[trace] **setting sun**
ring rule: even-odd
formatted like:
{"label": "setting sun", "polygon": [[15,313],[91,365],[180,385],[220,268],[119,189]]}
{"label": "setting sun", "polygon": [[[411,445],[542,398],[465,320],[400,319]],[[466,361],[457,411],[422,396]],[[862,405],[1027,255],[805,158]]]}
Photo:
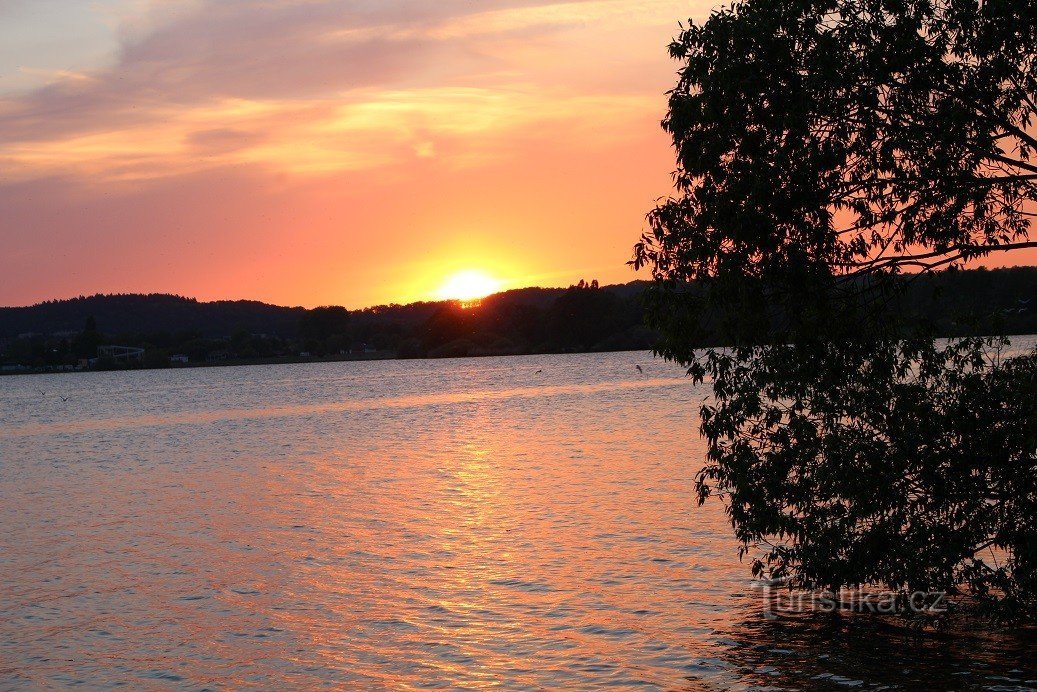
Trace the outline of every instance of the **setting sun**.
{"label": "setting sun", "polygon": [[464,270],[456,273],[448,277],[436,293],[437,297],[444,300],[456,300],[467,302],[478,300],[500,290],[502,285],[500,281],[479,270]]}

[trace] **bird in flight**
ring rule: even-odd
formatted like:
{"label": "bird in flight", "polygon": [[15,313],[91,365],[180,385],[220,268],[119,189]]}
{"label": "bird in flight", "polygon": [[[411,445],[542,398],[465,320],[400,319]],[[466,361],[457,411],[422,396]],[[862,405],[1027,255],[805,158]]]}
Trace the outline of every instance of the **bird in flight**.
{"label": "bird in flight", "polygon": [[542,369],[538,369],[534,374],[540,374],[542,373]]}
{"label": "bird in flight", "polygon": [[642,367],[638,364],[635,364],[635,367],[639,373],[644,374]]}

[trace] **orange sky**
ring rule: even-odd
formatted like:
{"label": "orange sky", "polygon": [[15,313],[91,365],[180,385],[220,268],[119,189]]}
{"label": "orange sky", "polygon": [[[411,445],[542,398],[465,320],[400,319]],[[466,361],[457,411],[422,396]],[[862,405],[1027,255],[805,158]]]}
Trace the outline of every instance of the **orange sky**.
{"label": "orange sky", "polygon": [[667,0],[501,1],[353,0],[106,0],[0,0],[0,120],[0,204],[4,251],[0,256],[0,304],[13,305],[94,292],[174,292],[204,299],[249,298],[284,304],[358,306],[432,298],[451,272],[480,268],[506,286],[567,285],[581,278],[618,282],[635,278],[625,264],[655,198],[668,193],[673,158],[659,124],[675,69],[665,50],[681,19],[705,16],[712,3]]}
{"label": "orange sky", "polygon": [[635,277],[625,264],[655,199],[669,192],[673,158],[660,122],[676,71],[665,50],[681,19],[702,19],[715,4],[698,0],[482,0],[0,0],[0,306],[99,292],[173,292],[203,299],[248,298],[283,304],[363,306],[436,297],[447,276],[463,270],[483,270],[507,287],[571,284],[580,278],[619,283]]}

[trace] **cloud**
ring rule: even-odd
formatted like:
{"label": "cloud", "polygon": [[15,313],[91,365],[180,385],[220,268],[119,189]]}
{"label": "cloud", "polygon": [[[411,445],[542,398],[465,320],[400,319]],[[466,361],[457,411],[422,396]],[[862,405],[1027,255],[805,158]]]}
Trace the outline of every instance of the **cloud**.
{"label": "cloud", "polygon": [[444,40],[521,32],[536,29],[583,26],[607,20],[623,22],[623,26],[671,24],[678,20],[668,14],[682,4],[669,0],[647,0],[640,2],[625,0],[578,0],[569,2],[548,2],[492,9],[481,9],[411,26],[390,23],[381,25],[330,31],[325,36],[326,40],[355,40],[379,36],[390,36],[398,40],[409,40],[425,38]]}
{"label": "cloud", "polygon": [[209,157],[228,154],[246,149],[263,141],[266,137],[264,133],[252,132],[230,128],[223,127],[219,128],[197,130],[187,134],[185,139],[187,147],[199,156]]}
{"label": "cloud", "polygon": [[[248,101],[233,99],[185,109],[159,108],[137,125],[9,145],[0,154],[0,165],[11,179],[78,174],[92,181],[135,181],[230,165],[256,165],[280,172],[303,175],[370,169],[410,161],[416,156],[428,157],[438,150],[451,166],[470,166],[508,152],[515,139],[539,131],[545,136],[565,136],[568,142],[595,145],[623,130],[622,124],[652,112],[656,105],[651,99],[626,96],[545,95],[533,89],[497,90],[441,87],[400,91],[363,90],[323,100]],[[611,126],[604,132],[588,124],[574,128],[573,123],[586,120],[606,121]]]}
{"label": "cloud", "polygon": [[[461,166],[492,155],[509,135],[537,123],[554,128],[567,121],[615,119],[617,130],[628,118],[642,116],[658,104],[629,94],[569,93],[537,81],[536,70],[551,71],[549,64],[518,68],[481,50],[473,38],[506,31],[543,29],[608,18],[659,22],[662,8],[676,3],[659,1],[636,4],[608,0],[556,3],[486,2],[475,12],[470,2],[357,2],[250,0],[197,1],[193,10],[165,14],[165,23],[125,45],[116,66],[95,74],[77,73],[26,96],[0,102],[0,161],[10,178],[80,174],[90,179],[137,180],[230,164],[262,165],[301,175],[377,167],[445,151]],[[151,8],[160,15],[165,2]],[[573,128],[572,137],[587,128]]]}

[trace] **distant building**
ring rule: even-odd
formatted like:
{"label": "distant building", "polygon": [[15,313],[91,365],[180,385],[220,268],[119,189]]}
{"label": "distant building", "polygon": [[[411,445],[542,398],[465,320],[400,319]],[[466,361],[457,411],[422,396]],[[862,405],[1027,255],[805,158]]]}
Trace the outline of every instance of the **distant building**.
{"label": "distant building", "polygon": [[206,362],[215,362],[224,361],[228,359],[230,355],[227,350],[217,350],[209,352],[206,356]]}
{"label": "distant building", "polygon": [[146,350],[141,348],[113,345],[98,346],[98,359],[109,359],[118,362],[142,362]]}
{"label": "distant building", "polygon": [[175,354],[170,356],[169,360],[171,364],[188,364],[189,360],[189,356],[182,354]]}

